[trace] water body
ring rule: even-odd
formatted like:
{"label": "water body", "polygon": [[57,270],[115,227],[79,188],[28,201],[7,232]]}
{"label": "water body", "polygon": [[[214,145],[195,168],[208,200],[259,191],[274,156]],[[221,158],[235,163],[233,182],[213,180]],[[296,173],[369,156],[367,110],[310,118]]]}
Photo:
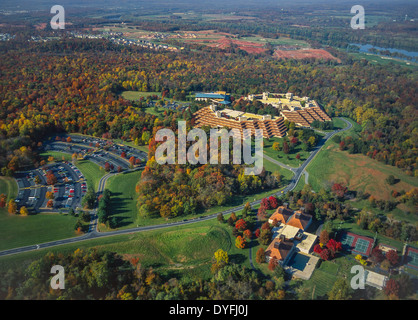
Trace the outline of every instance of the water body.
{"label": "water body", "polygon": [[392,56],[382,54],[381,51],[388,51],[391,53],[399,53],[408,57],[411,59],[407,59],[403,57],[393,56],[391,57],[398,59],[406,61],[409,61],[418,62],[418,52],[402,50],[402,49],[387,48],[375,46],[368,44],[364,45],[364,44],[351,43],[350,45],[360,47],[359,52],[369,53],[373,53],[368,49],[375,49],[379,51],[377,54],[382,56],[386,56],[390,57]]}

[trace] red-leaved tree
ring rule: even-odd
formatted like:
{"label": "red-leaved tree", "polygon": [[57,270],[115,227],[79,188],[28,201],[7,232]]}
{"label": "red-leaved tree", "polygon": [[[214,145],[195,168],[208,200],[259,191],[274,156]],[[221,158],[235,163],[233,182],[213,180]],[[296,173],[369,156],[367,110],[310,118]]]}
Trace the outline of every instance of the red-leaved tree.
{"label": "red-leaved tree", "polygon": [[272,196],[270,196],[268,200],[269,200],[270,206],[272,209],[276,209],[278,206],[278,202],[276,197]]}
{"label": "red-leaved tree", "polygon": [[393,267],[394,266],[398,263],[399,259],[399,257],[396,251],[397,250],[390,250],[385,254],[386,258],[390,263]]}

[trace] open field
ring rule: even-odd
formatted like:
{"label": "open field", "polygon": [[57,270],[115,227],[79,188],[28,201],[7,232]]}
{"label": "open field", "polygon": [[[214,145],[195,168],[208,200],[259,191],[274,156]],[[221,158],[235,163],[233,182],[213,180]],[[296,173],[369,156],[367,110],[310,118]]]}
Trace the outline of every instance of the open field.
{"label": "open field", "polygon": [[86,249],[95,247],[99,250],[117,252],[127,259],[139,258],[142,267],[151,267],[167,278],[174,277],[181,277],[189,280],[206,279],[210,277],[211,260],[214,252],[220,248],[228,252],[231,261],[249,266],[248,257],[248,250],[237,249],[234,245],[230,227],[215,220],[210,220],[191,226],[184,226],[155,231],[151,231],[91,240],[75,244],[71,244],[15,255],[0,257],[0,271],[6,270],[21,265],[27,265],[32,261],[41,257],[47,252],[60,253],[70,253],[79,248]]}
{"label": "open field", "polygon": [[[296,168],[300,166],[309,156],[310,152],[302,150],[301,144],[296,145],[293,151],[287,154],[284,153],[282,149],[283,145],[284,138],[273,137],[269,139],[264,139],[264,146],[263,150],[265,154],[278,161],[289,166]],[[273,150],[272,147],[274,142],[279,142],[281,150],[277,151]],[[300,154],[300,159],[296,159],[297,154]]]}
{"label": "open field", "polygon": [[18,215],[10,215],[5,208],[0,208],[0,250],[4,250],[29,245],[77,236],[74,229],[77,218],[69,215],[64,215],[56,213],[45,213],[23,217]]}
{"label": "open field", "polygon": [[150,96],[157,95],[155,96],[161,97],[161,93],[159,92],[149,92],[131,91],[124,91],[123,93],[122,91],[122,96],[124,99],[131,100],[138,100],[142,97],[145,99]]}
{"label": "open field", "polygon": [[254,35],[255,36],[247,37],[242,37],[238,39],[245,41],[246,41],[263,44],[270,44],[274,46],[296,46],[302,48],[309,48],[310,46],[306,41],[293,39],[292,38],[282,37],[276,39],[270,38],[264,38],[260,36]]}
{"label": "open field", "polygon": [[119,229],[134,227],[137,215],[136,199],[137,197],[135,187],[141,176],[142,171],[136,171],[134,172],[123,173],[109,178],[106,184],[106,189],[112,192],[111,201],[111,207],[112,217],[117,217]]}
{"label": "open field", "polygon": [[206,45],[210,47],[214,47],[222,49],[227,49],[233,46],[237,46],[238,48],[251,54],[257,54],[266,52],[268,50],[264,46],[264,44],[260,43],[253,42],[234,39],[224,37],[215,40],[213,39],[191,39],[186,41],[186,42]]}
{"label": "open field", "polygon": [[415,69],[418,67],[418,63],[411,61],[407,61],[399,59],[392,57],[383,57],[377,54],[368,53],[364,53],[360,52],[361,53],[348,53],[358,59],[364,59],[368,61],[373,64],[379,65],[383,65],[394,64],[406,67],[411,69]]}
{"label": "open field", "polygon": [[[341,183],[347,186],[350,190],[362,191],[373,195],[376,199],[391,200],[392,198],[391,194],[393,190],[400,191],[409,191],[414,187],[418,187],[418,182],[416,178],[407,175],[401,170],[393,166],[386,165],[361,154],[350,154],[346,151],[340,151],[338,145],[332,142],[322,150],[308,167],[309,177],[309,182],[314,190],[318,191],[322,187],[327,188],[332,182]],[[390,174],[400,181],[391,186],[384,181]],[[324,167],[324,163],[333,164]]]}
{"label": "open field", "polygon": [[7,200],[8,202],[11,198],[15,198],[17,196],[18,190],[18,186],[14,178],[8,177],[0,177],[0,194],[4,194],[7,196]]}

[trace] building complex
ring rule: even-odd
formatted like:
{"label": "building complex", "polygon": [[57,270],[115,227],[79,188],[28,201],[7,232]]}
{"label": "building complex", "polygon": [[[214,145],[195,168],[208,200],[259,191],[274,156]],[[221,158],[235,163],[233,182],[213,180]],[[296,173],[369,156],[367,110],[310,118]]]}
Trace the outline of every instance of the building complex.
{"label": "building complex", "polygon": [[280,110],[280,116],[262,115],[229,109],[224,107],[230,104],[231,100],[229,95],[223,92],[216,93],[196,94],[195,99],[199,101],[211,102],[211,105],[203,108],[194,113],[195,125],[197,127],[209,126],[212,127],[225,127],[231,129],[238,129],[243,135],[243,130],[247,129],[251,130],[251,134],[255,135],[255,129],[263,129],[263,138],[282,137],[286,135],[287,129],[285,125],[285,120],[292,122],[301,127],[310,127],[315,120],[322,122],[332,120],[323,109],[314,101],[306,97],[301,98],[295,97],[291,93],[283,94],[271,94],[266,92],[260,95],[250,95],[245,99],[251,101],[257,100],[263,103],[272,105]]}

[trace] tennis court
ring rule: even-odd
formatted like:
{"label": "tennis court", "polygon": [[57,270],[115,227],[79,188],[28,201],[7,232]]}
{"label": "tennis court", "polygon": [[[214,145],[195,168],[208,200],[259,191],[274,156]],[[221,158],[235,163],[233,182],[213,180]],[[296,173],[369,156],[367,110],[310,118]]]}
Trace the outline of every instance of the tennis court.
{"label": "tennis court", "polygon": [[370,254],[371,246],[373,239],[357,235],[358,234],[349,233],[345,233],[341,238],[340,240],[344,249],[344,250],[351,251],[358,253],[362,255],[367,256]]}
{"label": "tennis court", "polygon": [[360,253],[365,255],[367,252],[368,248],[370,244],[370,242],[366,240],[359,238],[358,238],[356,242],[355,248],[352,250],[354,250]]}
{"label": "tennis court", "polygon": [[407,262],[408,260],[407,265],[408,265],[418,269],[418,252],[414,251],[413,251],[409,248],[408,252],[407,253],[407,258],[408,256]]}
{"label": "tennis court", "polygon": [[354,240],[354,237],[350,235],[346,234],[341,238],[341,242],[343,246],[346,246],[351,247],[352,244]]}

